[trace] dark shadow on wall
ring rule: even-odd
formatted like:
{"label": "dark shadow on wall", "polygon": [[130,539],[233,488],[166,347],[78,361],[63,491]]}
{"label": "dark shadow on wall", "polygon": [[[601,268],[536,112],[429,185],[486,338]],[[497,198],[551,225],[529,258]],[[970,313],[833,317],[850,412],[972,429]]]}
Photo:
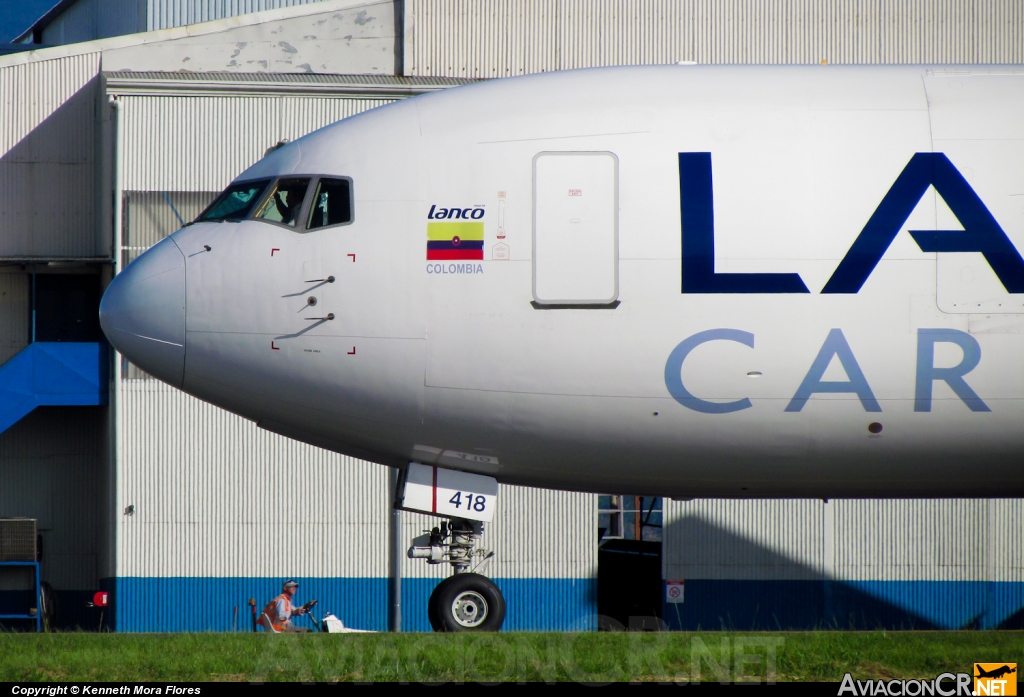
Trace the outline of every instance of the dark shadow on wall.
{"label": "dark shadow on wall", "polygon": [[1006,630],[1024,630],[1024,608],[1021,608],[1020,610],[1001,621],[996,628]]}
{"label": "dark shadow on wall", "polygon": [[[97,130],[96,107],[99,77],[88,82],[0,157],[0,257],[90,258],[106,255],[97,253],[99,246],[97,234]],[[16,89],[14,99],[23,98]]]}
{"label": "dark shadow on wall", "polygon": [[[802,564],[696,516],[689,516],[667,524],[664,539],[682,548],[682,554],[671,555],[666,545],[665,553],[706,569],[714,569],[726,579],[685,579],[685,598],[683,603],[665,604],[663,617],[671,629],[738,630],[858,629],[935,629],[942,628],[914,612],[864,592],[846,583],[823,578],[821,570]],[[752,580],[736,580],[741,575],[754,576]]]}
{"label": "dark shadow on wall", "polygon": [[[107,407],[40,407],[0,435],[0,517],[35,517],[41,541],[41,577],[53,588],[56,604],[55,628],[96,630],[99,625],[98,612],[87,604],[100,587],[99,568],[103,542],[103,522],[110,514],[102,505],[106,473],[104,428]],[[22,612],[34,603],[31,580],[0,569],[0,614],[10,607],[13,612]],[[24,629],[29,626],[24,620],[0,623],[0,628]]]}

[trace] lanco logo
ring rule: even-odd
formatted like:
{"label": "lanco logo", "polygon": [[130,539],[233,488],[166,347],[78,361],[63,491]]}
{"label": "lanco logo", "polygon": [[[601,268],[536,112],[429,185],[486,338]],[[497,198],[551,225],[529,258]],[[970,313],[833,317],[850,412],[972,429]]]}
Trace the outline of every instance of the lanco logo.
{"label": "lanco logo", "polygon": [[483,218],[485,214],[485,208],[479,205],[465,208],[453,207],[448,208],[444,207],[439,207],[434,203],[428,213],[427,218],[431,220],[451,220],[456,219],[471,220],[479,220]]}
{"label": "lanco logo", "polygon": [[1017,694],[1017,667],[1015,663],[974,663],[974,689],[973,694],[977,696],[987,696],[991,695],[1008,696]]}
{"label": "lanco logo", "polygon": [[[483,260],[484,226],[482,219],[485,213],[483,206],[463,208],[438,208],[436,204],[431,206],[427,216],[427,261],[451,260],[470,261]],[[449,271],[444,267],[438,266],[442,270],[432,271],[428,264],[427,273],[463,273],[463,271]],[[474,269],[467,273],[476,273]]]}

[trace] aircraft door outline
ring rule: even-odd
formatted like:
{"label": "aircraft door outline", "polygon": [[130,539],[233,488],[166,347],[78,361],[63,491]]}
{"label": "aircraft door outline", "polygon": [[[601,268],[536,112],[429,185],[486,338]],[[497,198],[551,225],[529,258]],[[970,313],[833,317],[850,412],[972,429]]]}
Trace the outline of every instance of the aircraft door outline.
{"label": "aircraft door outline", "polygon": [[533,296],[535,305],[555,307],[606,307],[617,305],[619,260],[618,247],[618,157],[610,151],[547,151],[538,153],[533,159]]}

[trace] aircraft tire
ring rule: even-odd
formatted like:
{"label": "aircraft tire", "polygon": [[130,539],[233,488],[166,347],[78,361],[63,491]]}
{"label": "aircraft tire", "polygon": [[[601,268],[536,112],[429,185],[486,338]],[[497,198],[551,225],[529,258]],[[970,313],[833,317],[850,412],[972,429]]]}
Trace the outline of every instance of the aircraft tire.
{"label": "aircraft tire", "polygon": [[[473,573],[464,573],[454,575],[438,585],[431,597],[428,609],[435,631],[448,632],[487,632],[500,630],[504,620],[506,611],[505,601],[498,587],[487,577]],[[436,617],[437,625],[432,621]]]}
{"label": "aircraft tire", "polygon": [[450,582],[456,576],[452,576],[444,579],[437,585],[431,594],[428,603],[428,619],[432,629],[436,632],[444,631],[441,625],[437,610],[438,604],[437,596],[444,586]]}

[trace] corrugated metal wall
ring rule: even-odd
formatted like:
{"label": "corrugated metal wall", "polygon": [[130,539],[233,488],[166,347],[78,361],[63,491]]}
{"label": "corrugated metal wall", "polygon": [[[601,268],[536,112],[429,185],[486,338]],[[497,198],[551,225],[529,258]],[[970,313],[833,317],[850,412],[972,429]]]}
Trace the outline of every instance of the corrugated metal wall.
{"label": "corrugated metal wall", "polygon": [[[832,577],[843,580],[876,580],[893,581],[926,580],[943,581],[1024,580],[1020,567],[1024,562],[1020,524],[1013,530],[1013,523],[1018,522],[1024,509],[1019,500],[1010,501],[955,499],[893,501],[871,500],[836,500],[833,510],[835,518]],[[997,544],[1017,551],[1015,560],[995,554]]]}
{"label": "corrugated metal wall", "polygon": [[155,381],[124,381],[121,396],[121,462],[118,485],[119,510],[134,504],[134,515],[121,515],[118,576],[309,576],[386,577],[385,531],[387,495],[387,469],[326,451],[256,428],[255,424]]}
{"label": "corrugated metal wall", "polygon": [[[0,435],[0,479],[5,483],[0,489],[0,517],[20,516],[37,518],[43,541],[43,578],[59,589],[96,590],[98,581],[99,527],[104,512],[95,504],[100,495],[101,473],[104,452],[103,408],[50,407],[37,409]],[[53,430],[58,423],[62,438],[52,438]]]}
{"label": "corrugated metal wall", "polygon": [[60,45],[129,34],[146,31],[146,0],[78,0],[43,29],[42,43],[48,45]]}
{"label": "corrugated metal wall", "polygon": [[[118,629],[133,631],[232,629],[235,605],[243,608],[248,597],[258,598],[261,608],[285,577],[302,579],[304,598],[317,597],[351,626],[384,629],[387,615],[387,469],[293,441],[259,429],[250,422],[155,381],[127,380],[122,383],[119,421],[121,456],[117,488],[118,534]],[[592,622],[596,567],[596,508],[593,496],[503,486],[494,523],[485,532],[484,546],[498,553],[481,571],[495,578],[509,597],[509,628],[559,629],[574,626],[585,628]],[[434,585],[451,571],[447,565],[428,566],[422,560],[403,560],[405,629],[427,631],[426,601]],[[403,527],[407,541],[438,523],[439,519],[404,512]],[[191,614],[173,611],[182,593],[204,597],[202,608]]]}
{"label": "corrugated metal wall", "polygon": [[[119,417],[121,455],[117,486],[117,580],[118,628],[126,631],[231,630],[236,605],[244,611],[247,598],[256,598],[261,606],[278,593],[284,578],[299,578],[306,598],[317,597],[352,626],[382,629],[386,619],[387,553],[386,543],[387,469],[345,457],[258,429],[254,424],[155,381],[129,380],[122,382]],[[203,598],[189,614],[178,611],[181,596]],[[243,630],[249,623],[243,614]]]}
{"label": "corrugated metal wall", "polygon": [[[93,53],[64,58],[16,64],[0,68],[0,258],[89,258],[103,255],[96,212],[97,134],[96,105],[100,55]],[[0,436],[0,514],[39,517],[43,540],[43,578],[55,588],[62,608],[60,623],[66,626],[93,622],[84,615],[86,597],[96,590],[104,561],[103,488],[106,448],[105,410],[88,408],[38,409]],[[22,267],[10,266],[0,276],[0,364],[28,345],[30,334],[30,275]]]}
{"label": "corrugated metal wall", "polygon": [[209,21],[233,16],[281,8],[310,4],[324,0],[141,0],[147,6],[148,30],[157,30]]}
{"label": "corrugated metal wall", "polygon": [[42,44],[57,45],[81,42],[110,37],[182,26],[256,12],[315,3],[324,0],[78,0],[43,29]]}
{"label": "corrugated metal wall", "polygon": [[95,53],[0,68],[0,257],[89,257],[102,255],[96,217],[97,124],[96,119],[97,77],[101,57]]}
{"label": "corrugated metal wall", "polygon": [[[86,609],[86,602],[99,587],[103,552],[103,471],[106,453],[105,408],[52,407],[37,409],[0,435],[0,517],[36,517],[42,542],[42,581],[50,583],[57,593],[60,625],[67,627],[84,626],[96,628],[96,621]],[[11,589],[1,581],[0,588]]]}
{"label": "corrugated metal wall", "polygon": [[485,3],[468,0],[406,0],[406,74],[424,76],[499,77],[543,71],[613,65],[660,64],[679,62],[771,64],[804,63],[1024,63],[1024,5],[1014,0],[495,0]]}
{"label": "corrugated metal wall", "polygon": [[821,577],[823,566],[822,538],[824,507],[820,500],[765,500],[749,501],[708,499],[688,502],[665,501],[663,537],[665,578],[750,579],[804,579]]}
{"label": "corrugated metal wall", "polygon": [[28,345],[30,337],[30,275],[20,270],[5,269],[0,275],[0,364],[3,364]]}
{"label": "corrugated metal wall", "polygon": [[686,580],[686,603],[666,606],[666,620],[679,627],[792,628],[826,626],[873,628],[879,626],[931,628],[984,627],[1017,627],[1024,619],[1024,500],[936,500],[722,501],[666,502],[663,565],[664,578]]}
{"label": "corrugated metal wall", "polygon": [[[97,118],[99,54],[91,53],[46,61],[20,62],[0,68],[0,258],[90,258],[109,253],[109,243],[102,245],[97,216]],[[43,544],[42,576],[57,592],[60,626],[97,626],[85,605],[103,575],[105,534],[103,483],[106,479],[106,412],[104,408],[39,408],[0,436],[0,516],[38,517]],[[0,364],[28,345],[30,334],[30,276],[20,265],[11,265],[0,274]]]}
{"label": "corrugated metal wall", "polygon": [[[220,191],[243,170],[263,157],[267,148],[286,138],[291,140],[341,119],[394,100],[376,99],[281,97],[170,97],[126,96],[121,98],[123,105],[123,189],[138,191]],[[232,124],[230,131],[225,130],[224,124]]]}

